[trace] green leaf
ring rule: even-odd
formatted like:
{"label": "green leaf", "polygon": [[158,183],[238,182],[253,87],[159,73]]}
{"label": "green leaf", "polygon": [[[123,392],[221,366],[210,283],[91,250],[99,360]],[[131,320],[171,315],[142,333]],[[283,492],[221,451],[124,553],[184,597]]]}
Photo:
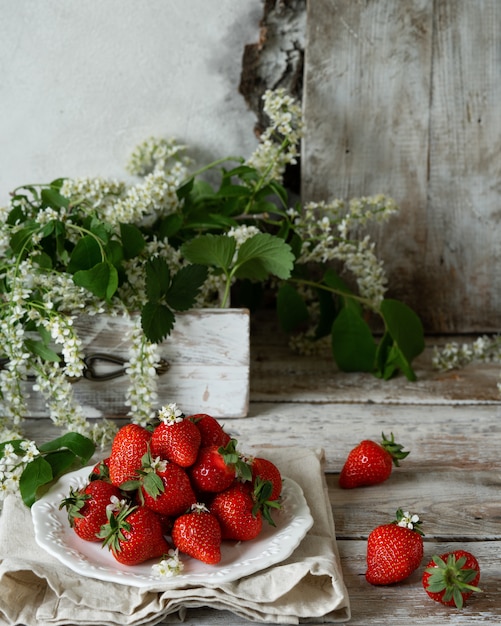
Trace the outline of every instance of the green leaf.
{"label": "green leaf", "polygon": [[277,309],[277,313],[281,327],[286,332],[290,332],[294,330],[309,319],[309,314],[307,306],[303,298],[295,288],[287,283],[278,288],[276,305]]}
{"label": "green leaf", "polygon": [[175,318],[173,312],[167,307],[158,303],[147,302],[143,307],[141,314],[141,322],[143,331],[148,340],[154,343],[162,341],[171,331],[174,325]]}
{"label": "green leaf", "polygon": [[201,265],[191,265],[181,268],[173,277],[171,285],[166,296],[167,303],[174,309],[180,311],[184,311],[193,307],[201,287],[207,279],[208,272],[207,268]]}
{"label": "green leaf", "polygon": [[38,456],[26,466],[20,478],[19,485],[20,492],[24,503],[30,508],[36,500],[38,489],[49,482],[53,479],[52,468],[50,464],[42,456]]}
{"label": "green leaf", "polygon": [[75,432],[69,432],[55,439],[38,446],[39,450],[43,453],[50,452],[64,448],[71,450],[81,461],[83,465],[91,458],[95,451],[95,445],[93,441],[85,436]]}
{"label": "green leaf", "polygon": [[337,364],[342,371],[349,372],[359,371],[370,372],[374,371],[374,364],[376,352],[376,346],[370,328],[362,317],[350,307],[344,307],[336,318],[332,327],[332,353]]}
{"label": "green leaf", "polygon": [[171,276],[169,268],[164,258],[155,257],[147,262],[145,267],[146,271],[146,292],[149,301],[156,302],[166,295],[171,284]]}
{"label": "green leaf", "polygon": [[244,242],[241,246],[237,255],[235,276],[238,278],[247,278],[253,280],[264,280],[271,274],[283,279],[289,278],[293,268],[294,260],[294,256],[290,247],[285,241],[280,238],[267,233],[258,233]]}
{"label": "green leaf", "polygon": [[116,268],[109,262],[101,262],[90,269],[78,271],[74,274],[73,279],[76,285],[87,289],[99,298],[104,299],[109,301],[115,292],[118,286],[118,273]]}
{"label": "green leaf", "polygon": [[10,245],[15,255],[19,255],[23,251],[25,247],[32,247],[26,244],[31,244],[32,236],[39,228],[38,224],[32,223],[14,233],[10,240]]}
{"label": "green leaf", "polygon": [[402,353],[409,363],[416,357],[423,352],[425,345],[423,327],[421,321],[414,311],[402,302],[391,299],[384,299],[380,308],[380,312],[384,320],[386,328],[399,348]]}
{"label": "green leaf", "polygon": [[80,270],[88,270],[102,262],[102,249],[94,236],[87,235],[79,239],[71,254],[68,266],[68,272],[74,274]]}
{"label": "green leaf", "polygon": [[42,188],[41,194],[41,198],[44,205],[56,209],[65,208],[69,205],[69,201],[66,197],[62,196],[56,188]]}
{"label": "green leaf", "polygon": [[50,465],[52,469],[53,479],[57,478],[74,466],[77,459],[76,455],[70,449],[64,449],[52,452],[46,455],[44,458]]}
{"label": "green leaf", "polygon": [[146,243],[144,237],[139,228],[132,224],[120,224],[120,232],[123,249],[125,259],[131,259],[139,255],[145,247]]}
{"label": "green leaf", "polygon": [[214,266],[222,269],[227,273],[231,266],[236,247],[236,241],[233,237],[229,237],[225,235],[218,235],[206,234],[195,238],[185,243],[181,248],[182,255],[189,261],[194,264]]}
{"label": "green leaf", "polygon": [[46,343],[29,338],[26,338],[24,343],[27,349],[32,353],[38,356],[43,360],[47,362],[59,362],[60,358],[58,354],[53,350],[46,345]]}
{"label": "green leaf", "polygon": [[158,227],[158,235],[160,239],[171,238],[175,236],[180,230],[183,224],[183,220],[182,216],[174,212],[173,214],[166,216],[160,223]]}

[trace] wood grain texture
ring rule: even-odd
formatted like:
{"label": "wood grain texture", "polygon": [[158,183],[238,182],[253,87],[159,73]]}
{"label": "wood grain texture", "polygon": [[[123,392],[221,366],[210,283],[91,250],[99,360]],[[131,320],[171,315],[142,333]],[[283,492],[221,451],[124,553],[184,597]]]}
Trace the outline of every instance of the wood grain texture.
{"label": "wood grain texture", "polygon": [[501,5],[495,0],[478,2],[438,0],[360,0],[317,0],[308,4],[308,32],[305,68],[304,114],[306,127],[302,164],[302,187],[304,200],[344,199],[381,192],[393,197],[402,210],[385,228],[371,231],[387,269],[392,295],[405,301],[419,313],[428,331],[437,333],[495,331],[501,326],[500,254],[495,235],[500,218],[499,199],[501,166],[498,158],[501,136],[499,65],[501,60],[498,36],[501,25]]}
{"label": "wood grain texture", "polygon": [[[220,417],[231,416],[245,416],[248,410],[250,353],[249,342],[249,311],[245,309],[198,309],[183,313],[177,313],[175,325],[170,335],[158,346],[158,354],[168,365],[167,371],[158,377],[159,404],[165,404],[176,401],[185,413],[206,412]],[[83,352],[86,357],[97,354],[104,356],[95,362],[100,374],[122,369],[123,365],[105,362],[107,357],[122,359],[124,365],[129,360],[130,334],[133,324],[121,317],[95,316],[82,316],[74,321],[74,327],[84,343]],[[89,417],[126,417],[128,410],[125,401],[129,378],[122,375],[109,381],[99,381],[82,378],[75,382],[73,387],[75,398],[83,407],[85,415]],[[25,391],[30,395],[28,406],[31,416],[48,416],[47,410],[40,395],[33,392],[31,383],[25,383]]]}

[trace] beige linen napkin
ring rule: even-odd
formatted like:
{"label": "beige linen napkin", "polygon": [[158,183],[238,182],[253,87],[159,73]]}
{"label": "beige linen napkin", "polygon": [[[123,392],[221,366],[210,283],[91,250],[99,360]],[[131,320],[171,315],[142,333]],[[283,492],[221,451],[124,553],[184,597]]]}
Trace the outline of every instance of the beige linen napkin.
{"label": "beige linen napkin", "polygon": [[323,452],[297,448],[267,448],[261,451],[251,450],[253,454],[261,454],[276,463],[284,475],[295,481],[302,487],[314,520],[313,526],[299,546],[289,558],[275,566],[233,582],[214,586],[193,586],[159,591],[100,581],[78,575],[63,565],[36,544],[29,509],[14,495],[6,499],[0,521],[0,625],[61,626],[67,624],[101,626],[134,625],[182,622],[188,608],[205,607],[231,611],[236,615],[250,620],[279,624],[294,624],[306,622],[327,623],[348,621],[350,617],[349,599],[342,576],[335,538],[334,525],[323,472]]}

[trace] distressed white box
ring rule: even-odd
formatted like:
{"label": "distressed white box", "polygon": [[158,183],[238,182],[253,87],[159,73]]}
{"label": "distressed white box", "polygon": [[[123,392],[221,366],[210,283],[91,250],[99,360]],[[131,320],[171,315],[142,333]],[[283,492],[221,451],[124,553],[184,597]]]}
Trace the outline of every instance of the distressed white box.
{"label": "distressed white box", "polygon": [[[159,354],[166,366],[166,371],[158,376],[159,406],[174,401],[185,414],[207,413],[217,417],[244,417],[248,414],[250,353],[249,336],[250,330],[249,311],[245,309],[197,309],[176,314],[176,321],[173,331],[159,346]],[[75,321],[74,325],[85,346],[84,351],[88,368],[87,375],[73,382],[75,398],[83,407],[86,417],[126,417],[129,407],[125,405],[126,392],[129,385],[129,378],[122,373],[129,356],[129,333],[131,322],[122,318],[99,315],[95,316],[82,316]],[[31,417],[47,417],[48,413],[41,396],[33,390],[31,383],[25,383],[28,397],[28,412]]]}

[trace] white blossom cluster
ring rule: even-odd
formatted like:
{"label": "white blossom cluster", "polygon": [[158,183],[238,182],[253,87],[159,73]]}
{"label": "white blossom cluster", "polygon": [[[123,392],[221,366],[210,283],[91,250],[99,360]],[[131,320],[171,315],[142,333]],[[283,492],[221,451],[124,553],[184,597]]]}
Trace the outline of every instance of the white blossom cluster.
{"label": "white blossom cluster", "polygon": [[178,144],[176,139],[172,138],[168,139],[153,137],[149,137],[134,148],[126,166],[128,172],[134,175],[143,177],[151,173],[156,170],[167,171],[171,169],[173,162],[179,162],[186,166],[191,163],[191,159],[185,155],[186,146]]}
{"label": "white blossom cluster", "polygon": [[334,200],[329,203],[323,202],[311,202],[306,204],[301,212],[294,209],[288,210],[295,229],[304,241],[298,263],[327,263],[335,261],[342,261],[345,268],[355,277],[361,298],[365,300],[368,307],[374,310],[378,310],[387,288],[387,280],[382,261],[377,258],[374,244],[368,235],[358,240],[351,231],[372,221],[381,222],[387,219],[398,210],[393,200],[382,195],[352,199],[347,208],[342,200]]}
{"label": "white blossom cluster", "polygon": [[297,163],[299,151],[299,145],[303,130],[303,125],[301,117],[301,109],[294,98],[286,94],[285,89],[267,90],[263,96],[264,103],[263,108],[271,122],[260,136],[260,143],[252,155],[247,159],[246,164],[256,169],[263,177],[265,181],[274,180],[281,181],[287,165]]}
{"label": "white blossom cluster", "polygon": [[435,369],[445,371],[463,367],[474,362],[493,363],[497,363],[501,362],[501,337],[496,335],[491,337],[486,335],[478,337],[475,341],[469,343],[448,342],[441,348],[435,346],[433,352],[432,363]]}
{"label": "white blossom cluster", "polygon": [[22,454],[16,453],[13,445],[10,443],[5,444],[2,455],[0,458],[0,502],[4,501],[9,494],[14,494],[19,495],[19,481],[24,470],[27,464],[40,454],[40,453],[34,441],[24,440],[20,444]]}
{"label": "white blossom cluster", "polygon": [[126,366],[126,373],[129,378],[129,383],[125,402],[130,408],[129,414],[132,422],[145,426],[155,415],[156,407],[158,401],[157,384],[157,369],[160,364],[160,359],[157,345],[148,341],[145,337],[141,328],[140,319],[136,319],[129,337],[129,360]]}

